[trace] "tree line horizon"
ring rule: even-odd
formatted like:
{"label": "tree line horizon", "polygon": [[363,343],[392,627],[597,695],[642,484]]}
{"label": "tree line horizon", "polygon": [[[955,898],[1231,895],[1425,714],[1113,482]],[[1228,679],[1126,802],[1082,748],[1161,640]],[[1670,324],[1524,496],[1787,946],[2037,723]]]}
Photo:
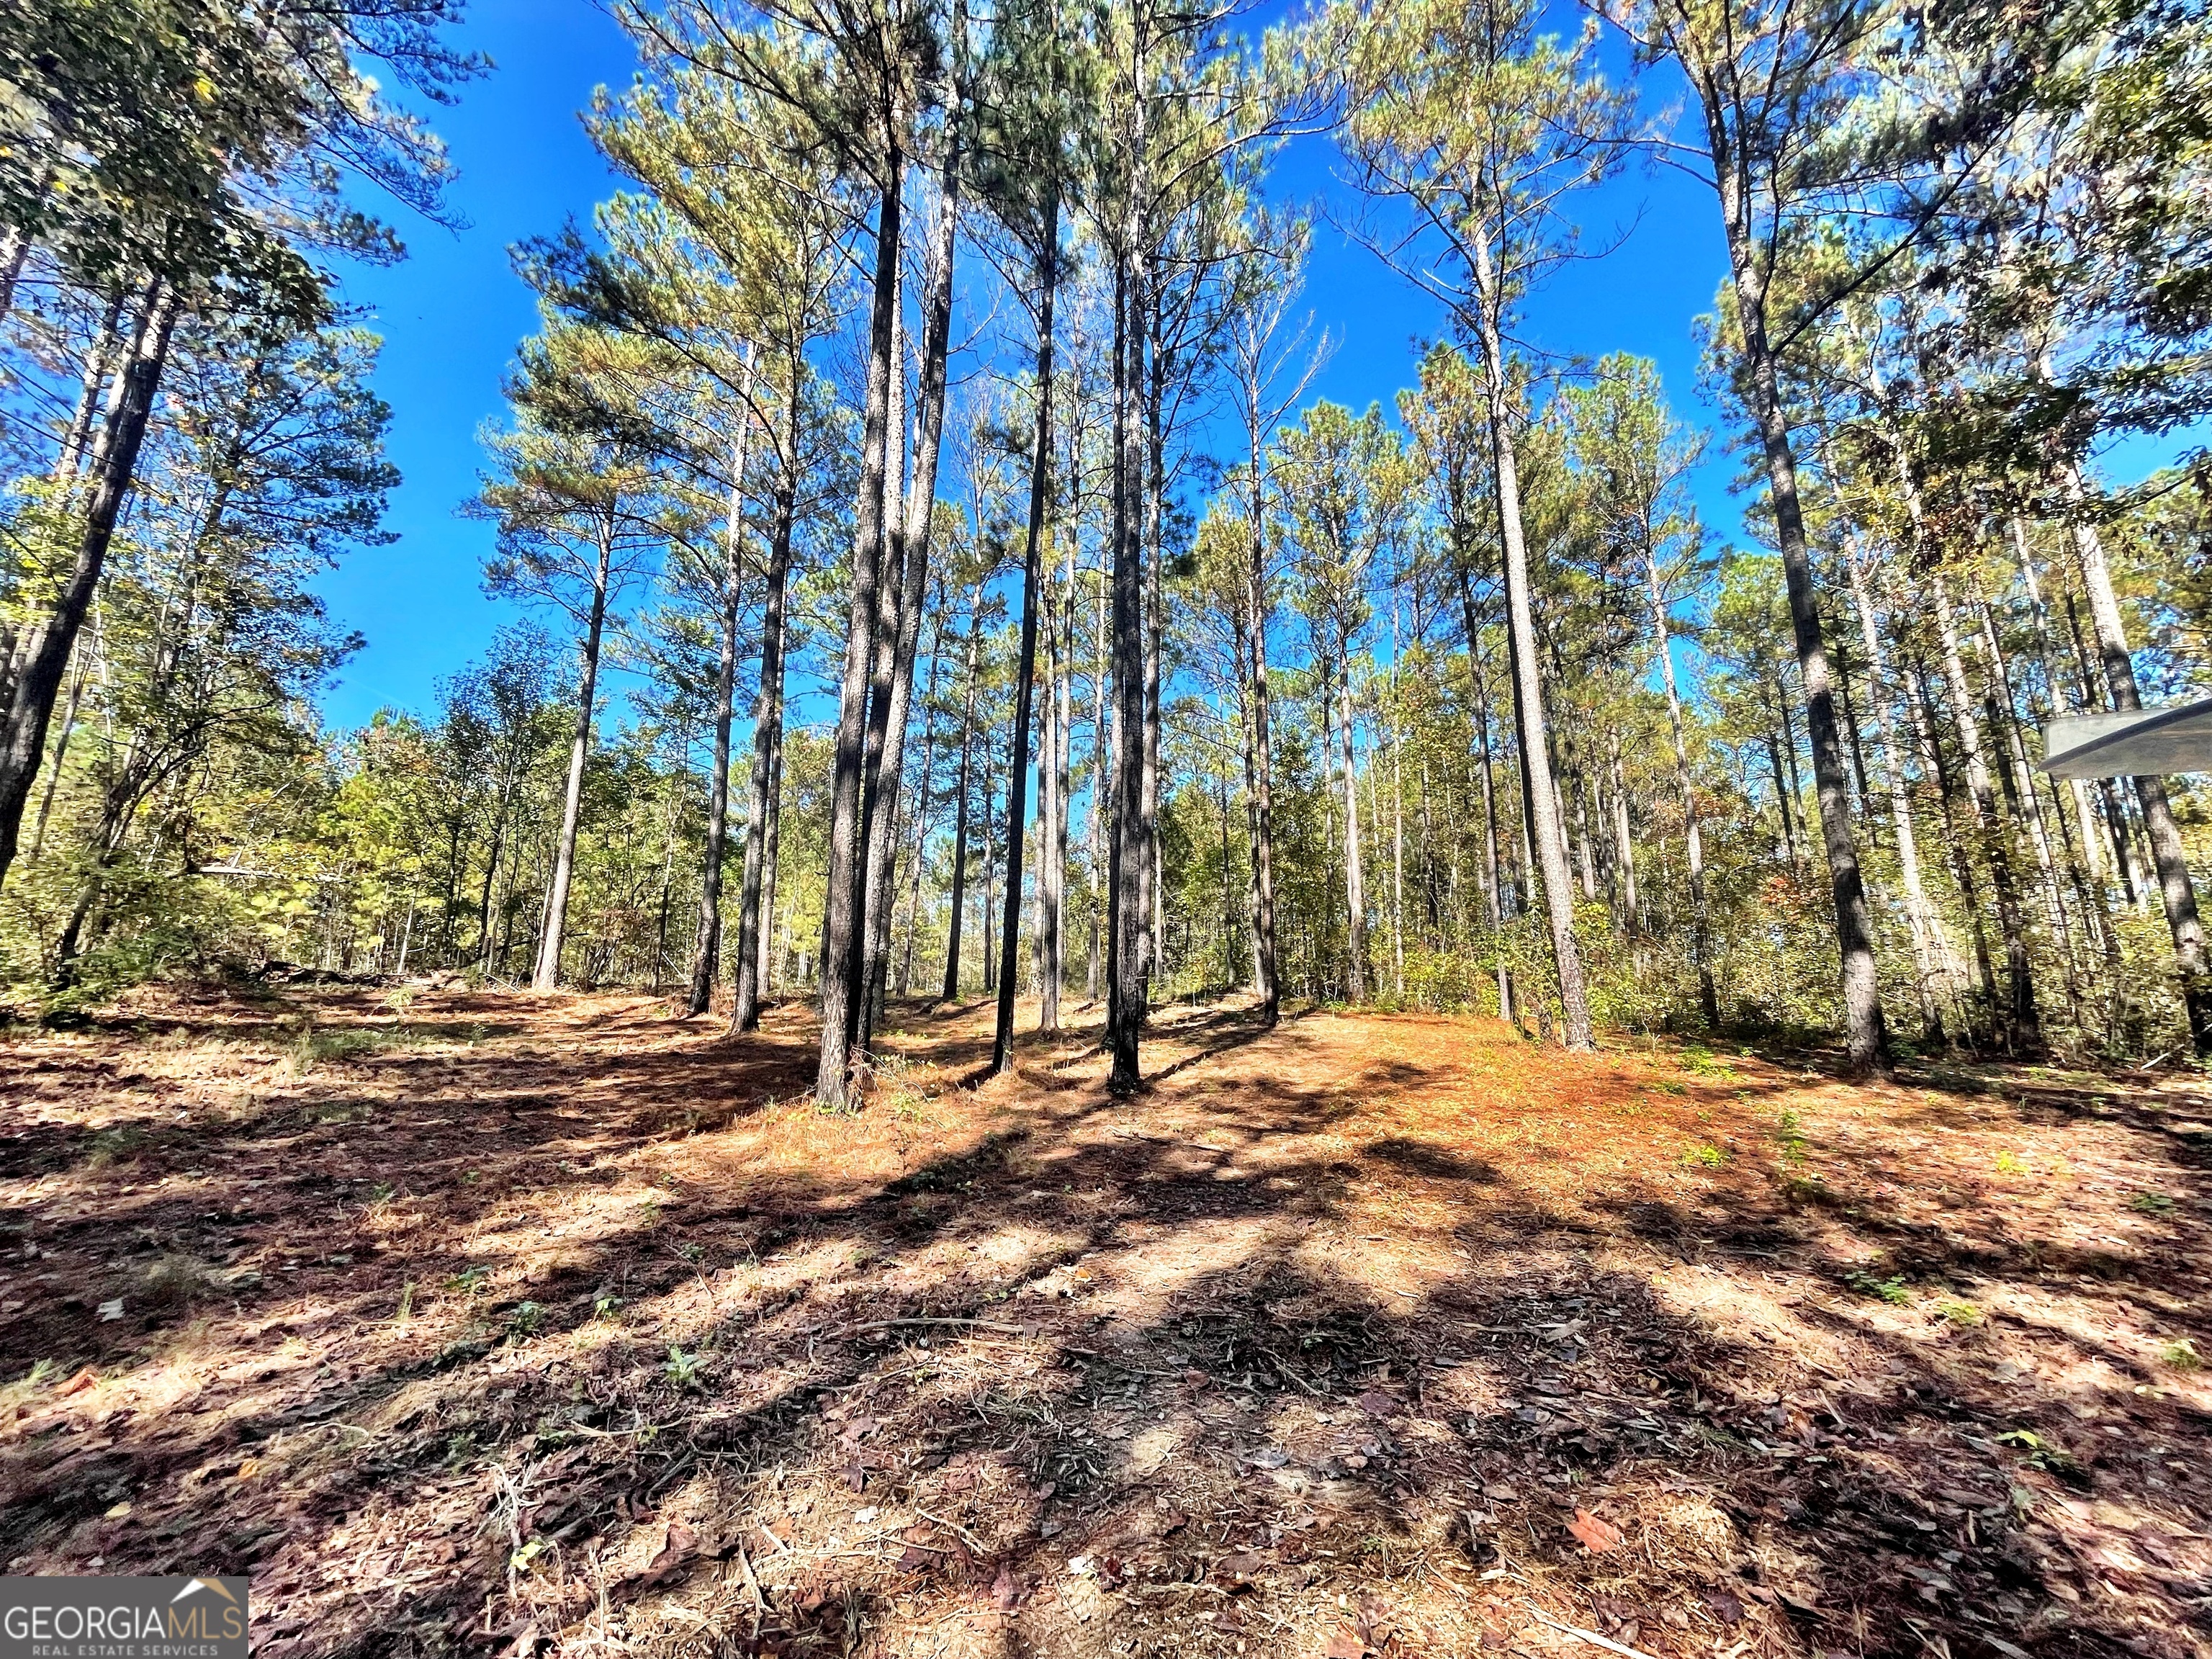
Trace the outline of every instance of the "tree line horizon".
{"label": "tree line horizon", "polygon": [[[1577,13],[1511,0],[1320,0],[1254,39],[1237,10],[1117,0],[613,0],[640,72],[584,112],[618,191],[513,252],[540,311],[482,440],[486,587],[530,613],[439,685],[434,709],[325,731],[312,700],[360,643],[314,595],[319,574],[390,541],[376,337],[337,300],[337,264],[404,257],[364,198],[451,222],[435,112],[490,66],[456,44],[460,0],[34,0],[0,25],[0,961],[21,1009],[60,1018],[146,978],[301,963],[334,972],[649,989],[744,1033],[779,995],[817,1003],[821,1104],[856,1103],[892,999],[995,997],[994,1071],[1012,1064],[1021,993],[1042,1031],[1102,1002],[1114,1090],[1140,1088],[1145,1024],[1163,1000],[1247,989],[1269,1025],[1289,1001],[1481,1011],[1578,1051],[1607,1030],[1832,1037],[1862,1075],[1917,1049],[2122,1060],[2212,1055],[2212,992],[2191,866],[2207,852],[2202,780],[2053,781],[2034,763],[2042,722],[2203,691],[2212,599],[2212,474],[2191,443],[2212,402],[2212,280],[2203,270],[2212,22],[2163,0],[1905,7],[1866,0],[1601,0]],[[1728,265],[1698,336],[1711,427],[1682,419],[1646,358],[1563,363],[1529,335],[1528,298],[1579,245],[1590,190],[1652,164],[1697,177]],[[1393,404],[1358,410],[1309,394],[1333,339],[1300,292],[1321,216],[1438,307]],[[1745,545],[1701,523],[1686,480],[1709,453],[1738,463]],[[1336,181],[1305,209],[1270,197],[1270,170],[1292,141],[1332,146]],[[2108,487],[2094,457],[2142,434],[2182,457],[2136,486]]]}

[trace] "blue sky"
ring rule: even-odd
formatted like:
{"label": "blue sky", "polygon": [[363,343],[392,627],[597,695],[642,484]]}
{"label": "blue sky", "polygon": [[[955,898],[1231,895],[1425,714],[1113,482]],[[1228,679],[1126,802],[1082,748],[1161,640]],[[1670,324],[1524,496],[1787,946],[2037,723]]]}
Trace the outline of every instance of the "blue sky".
{"label": "blue sky", "polygon": [[[455,514],[478,481],[477,428],[501,412],[501,382],[518,343],[536,326],[532,299],[509,268],[508,246],[580,216],[616,187],[577,119],[596,86],[627,84],[635,63],[625,37],[590,0],[474,0],[459,43],[488,54],[496,67],[432,117],[460,172],[452,202],[469,222],[457,233],[417,221],[398,222],[410,256],[397,267],[347,272],[346,299],[368,308],[386,342],[376,385],[394,411],[389,449],[404,477],[386,520],[398,542],[353,556],[322,584],[333,614],[368,641],[322,701],[327,719],[350,726],[385,707],[428,709],[435,682],[475,656],[513,609],[483,594],[480,573],[491,529]],[[1691,182],[1664,173],[1626,178],[1591,194],[1587,204],[1594,240],[1642,213],[1631,240],[1609,258],[1564,270],[1532,304],[1529,335],[1553,350],[1592,355],[1626,349],[1656,359],[1678,410],[1698,419],[1691,319],[1708,303],[1723,266],[1711,201]],[[1306,303],[1340,344],[1313,392],[1356,407],[1392,398],[1412,377],[1417,343],[1438,331],[1433,307],[1410,286],[1325,223],[1318,229],[1306,287]],[[1268,188],[1278,198],[1309,201],[1331,189],[1332,146],[1304,140],[1282,157]],[[1723,461],[1703,482],[1707,509],[1732,518]]]}
{"label": "blue sky", "polygon": [[[497,67],[433,118],[461,173],[452,201],[469,223],[460,231],[401,220],[410,257],[396,267],[347,273],[346,299],[368,308],[386,343],[376,383],[393,410],[390,453],[404,476],[387,518],[397,543],[355,555],[322,584],[334,617],[364,634],[368,644],[322,700],[326,718],[342,726],[359,725],[381,707],[428,709],[436,681],[474,657],[513,610],[483,596],[479,576],[491,529],[455,514],[477,485],[479,427],[501,412],[501,383],[518,343],[536,326],[532,299],[509,268],[508,247],[580,216],[616,187],[577,118],[597,85],[626,85],[635,69],[627,39],[590,0],[474,0],[459,44],[487,53]],[[1582,198],[1589,243],[1604,246],[1621,227],[1633,227],[1611,254],[1560,270],[1529,304],[1526,337],[1554,353],[1593,356],[1623,349],[1655,359],[1679,415],[1709,426],[1717,413],[1698,396],[1692,320],[1708,307],[1725,268],[1714,202],[1702,185],[1668,169],[1631,172]],[[1306,303],[1340,344],[1313,392],[1358,408],[1391,398],[1412,379],[1418,343],[1438,331],[1435,308],[1418,291],[1325,222],[1318,228],[1306,283]],[[1283,155],[1268,187],[1278,199],[1310,201],[1332,189],[1333,147],[1319,139],[1301,141]],[[1707,520],[1727,532],[1741,521],[1728,487],[1735,463],[1717,441],[1696,487]],[[1580,15],[1566,9],[1560,24],[1571,33]],[[2122,473],[2147,471],[2148,454]]]}
{"label": "blue sky", "polygon": [[349,302],[367,307],[386,342],[375,383],[393,412],[388,447],[404,482],[392,498],[386,526],[400,538],[392,545],[355,554],[321,584],[334,617],[365,635],[368,644],[322,701],[327,719],[356,726],[381,707],[427,708],[434,682],[474,657],[512,610],[483,595],[480,568],[491,543],[491,527],[455,515],[478,483],[477,428],[501,411],[501,383],[519,342],[535,330],[535,306],[507,261],[511,244],[556,229],[616,188],[577,118],[598,84],[627,84],[635,61],[620,29],[585,0],[475,0],[459,44],[488,53],[497,68],[463,88],[459,104],[431,114],[461,173],[452,203],[470,222],[458,233],[392,213],[410,256],[395,267],[346,272],[343,290]]}

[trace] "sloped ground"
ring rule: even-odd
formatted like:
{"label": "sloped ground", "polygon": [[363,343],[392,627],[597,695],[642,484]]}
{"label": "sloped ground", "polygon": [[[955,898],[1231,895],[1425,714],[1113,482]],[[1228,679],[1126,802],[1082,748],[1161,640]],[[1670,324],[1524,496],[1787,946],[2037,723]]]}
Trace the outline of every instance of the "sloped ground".
{"label": "sloped ground", "polygon": [[995,1655],[2203,1654],[2212,1650],[2203,1340],[2212,1107],[2191,1084],[1978,1068],[1855,1089],[1800,1062],[1632,1044],[1583,1060],[1536,1049],[1494,1021],[1311,1013],[1262,1033],[1237,1006],[1165,1010],[1146,1051],[1152,1091],[1116,1103],[1085,1036],[1027,1044],[1018,1077],[966,1087],[988,1051],[988,1010],[907,1011],[873,1105],[858,1118],[816,1115],[804,1010],[738,1043],[647,999],[354,993],[148,1000],[99,1030],[0,1045],[0,1560],[9,1572],[249,1571],[257,1653]]}

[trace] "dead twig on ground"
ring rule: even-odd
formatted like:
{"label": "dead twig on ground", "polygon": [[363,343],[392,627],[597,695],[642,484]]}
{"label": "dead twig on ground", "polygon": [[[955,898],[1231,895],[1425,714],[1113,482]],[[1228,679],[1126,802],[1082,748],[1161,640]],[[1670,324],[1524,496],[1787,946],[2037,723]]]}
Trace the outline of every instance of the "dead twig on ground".
{"label": "dead twig on ground", "polygon": [[1631,1659],[1654,1659],[1651,1656],[1640,1650],[1554,1619],[1532,1604],[1528,1610],[1539,1622],[1564,1635]]}

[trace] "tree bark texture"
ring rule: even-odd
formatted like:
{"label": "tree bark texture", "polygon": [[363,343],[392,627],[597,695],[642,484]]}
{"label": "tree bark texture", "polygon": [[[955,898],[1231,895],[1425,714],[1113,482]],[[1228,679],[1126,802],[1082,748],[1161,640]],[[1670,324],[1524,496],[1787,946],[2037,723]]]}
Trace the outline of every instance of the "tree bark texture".
{"label": "tree bark texture", "polygon": [[147,288],[130,346],[116,380],[94,466],[94,483],[85,508],[76,556],[39,619],[15,639],[6,679],[5,714],[0,714],[0,883],[14,862],[30,793],[45,754],[46,734],[75,642],[89,611],[122,509],[136,480],[137,467],[180,307],[179,295],[169,285],[156,281]]}
{"label": "tree bark texture", "polygon": [[568,900],[574,873],[583,784],[592,743],[596,686],[611,582],[616,507],[611,501],[599,520],[592,597],[580,653],[580,683],[551,880],[541,922],[539,946],[532,981],[532,989],[546,993],[558,988]]}
{"label": "tree bark texture", "polygon": [[[1039,615],[1044,603],[1043,543],[1049,502],[1052,430],[1053,313],[1057,274],[1058,204],[1054,198],[1046,212],[1047,240],[1038,262],[1039,295],[1036,368],[1037,400],[1024,563],[1020,640],[1017,661],[1006,833],[1007,879],[992,1066],[994,1075],[1012,1064],[1016,980],[1013,965],[1018,959],[1028,786]],[[1040,787],[1041,803],[1048,812],[1045,830],[1050,834],[1050,787]]]}
{"label": "tree bark texture", "polygon": [[[732,444],[732,475],[718,609],[720,634],[706,844],[703,851],[700,909],[685,1008],[686,1018],[705,1013],[711,1000],[720,956],[722,877],[727,833],[731,745],[743,581],[743,488],[750,423],[745,395],[740,395],[739,431]],[[750,394],[752,353],[747,349],[743,372],[743,394]]]}
{"label": "tree bark texture", "polygon": [[867,380],[844,660],[842,672],[830,793],[830,830],[821,975],[823,1028],[815,1093],[821,1106],[841,1110],[847,1104],[861,995],[861,925],[865,915],[866,840],[863,799],[880,572],[883,562],[886,458],[897,437],[888,429],[891,378],[903,372],[895,356],[902,236],[903,155],[895,142],[887,147],[885,175],[879,196]]}

